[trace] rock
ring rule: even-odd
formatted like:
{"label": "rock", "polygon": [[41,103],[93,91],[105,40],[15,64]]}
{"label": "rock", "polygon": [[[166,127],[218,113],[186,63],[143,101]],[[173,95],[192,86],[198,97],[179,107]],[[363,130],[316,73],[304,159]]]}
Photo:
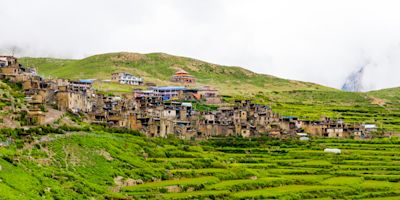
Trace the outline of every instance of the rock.
{"label": "rock", "polygon": [[185,191],[187,192],[191,192],[195,191],[195,188],[194,187],[190,187]]}
{"label": "rock", "polygon": [[169,186],[165,187],[169,193],[174,193],[181,192],[182,191],[181,187],[180,187],[176,185],[172,185],[174,186]]}
{"label": "rock", "polygon": [[118,176],[114,178],[114,182],[116,185],[116,186],[120,187],[133,186],[141,184],[145,183],[144,182],[144,181],[140,179],[137,180],[129,178],[125,180],[124,181],[124,177],[120,176]]}
{"label": "rock", "polygon": [[124,181],[123,185],[126,186],[133,186],[145,183],[142,181],[144,180],[138,179],[139,180],[131,179],[126,179],[128,180]]}
{"label": "rock", "polygon": [[136,185],[136,180],[131,179],[127,179],[124,183],[124,186],[132,186]]}
{"label": "rock", "polygon": [[98,153],[100,155],[104,157],[107,161],[111,161],[114,160],[110,153],[109,153],[106,151],[102,149],[103,150],[99,150]]}
{"label": "rock", "polygon": [[345,82],[342,87],[342,90],[347,91],[355,92],[359,92],[363,90],[363,85],[362,81],[364,73],[364,67],[361,67],[361,68],[350,74],[347,78]]}
{"label": "rock", "polygon": [[123,184],[123,180],[122,182],[123,178],[122,176],[118,176],[114,178],[114,183],[118,186],[124,185]]}
{"label": "rock", "polygon": [[153,182],[157,182],[161,181],[161,179],[154,177],[151,178]]}
{"label": "rock", "polygon": [[257,180],[259,178],[256,176],[251,176],[250,179],[253,180]]}

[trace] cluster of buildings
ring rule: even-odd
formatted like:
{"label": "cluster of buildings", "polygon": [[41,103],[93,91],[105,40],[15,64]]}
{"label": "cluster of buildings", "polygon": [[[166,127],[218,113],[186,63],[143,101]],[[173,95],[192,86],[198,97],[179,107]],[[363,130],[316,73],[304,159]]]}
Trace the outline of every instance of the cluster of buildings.
{"label": "cluster of buildings", "polygon": [[[309,135],[325,137],[348,137],[363,138],[368,137],[369,133],[377,131],[377,127],[373,125],[347,124],[340,120],[332,120],[328,118],[324,118],[318,121],[306,121],[293,117],[285,117],[273,112],[269,106],[255,104],[248,100],[238,100],[228,106],[221,104],[221,99],[216,89],[208,86],[197,88],[190,88],[183,86],[150,87],[146,90],[137,90],[118,96],[109,96],[98,93],[93,89],[91,80],[82,80],[74,81],[59,79],[46,80],[37,75],[35,70],[31,68],[26,68],[18,63],[16,58],[7,56],[0,56],[0,78],[21,83],[26,96],[27,105],[27,122],[31,125],[43,124],[46,112],[45,106],[52,106],[58,110],[84,115],[87,121],[91,123],[138,130],[150,136],[159,137],[165,137],[170,133],[182,138],[204,138],[216,136],[236,136],[249,137],[265,135],[276,137],[300,137],[304,140]],[[114,73],[112,80],[125,84],[143,85],[143,79],[124,73]],[[186,83],[195,83],[195,79],[184,71],[179,71],[171,78],[175,81]],[[195,108],[200,104],[217,104],[220,106],[200,109]]]}
{"label": "cluster of buildings", "polygon": [[46,91],[39,89],[47,87],[47,86],[43,79],[37,76],[35,69],[31,68],[27,68],[23,66],[18,63],[16,58],[12,56],[0,56],[0,79],[2,80],[6,79],[11,82],[22,83],[22,88],[27,96],[26,101],[27,99],[28,105],[25,111],[26,116],[26,120],[28,124],[33,124],[40,123],[44,122],[44,118],[45,116],[43,112],[44,98]]}
{"label": "cluster of buildings", "polygon": [[170,100],[196,101],[202,101],[208,104],[218,104],[222,102],[217,90],[209,86],[205,86],[198,88],[189,88],[182,86],[154,86],[147,89],[149,90],[134,90],[133,95],[136,97],[160,97],[163,101]]}
{"label": "cluster of buildings", "polygon": [[[121,84],[136,85],[141,85],[145,84],[143,78],[124,72],[117,72],[111,74],[111,80],[112,82],[116,82]],[[171,78],[171,82],[174,82],[179,83],[185,85],[192,85],[196,84],[196,78],[185,71],[181,69],[179,69]]]}

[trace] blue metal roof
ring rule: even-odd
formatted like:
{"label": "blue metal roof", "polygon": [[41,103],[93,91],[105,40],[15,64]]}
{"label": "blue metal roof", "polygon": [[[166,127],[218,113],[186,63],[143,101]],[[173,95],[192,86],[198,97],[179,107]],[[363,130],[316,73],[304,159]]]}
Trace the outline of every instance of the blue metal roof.
{"label": "blue metal roof", "polygon": [[153,90],[182,90],[186,89],[185,87],[181,86],[160,86],[158,87],[152,87]]}
{"label": "blue metal roof", "polygon": [[297,119],[299,117],[291,116],[284,116],[281,118],[288,119]]}
{"label": "blue metal roof", "polygon": [[92,83],[95,81],[91,79],[82,79],[80,80],[79,81],[79,82],[84,83]]}
{"label": "blue metal roof", "polygon": [[170,99],[170,97],[166,96],[162,96],[163,101],[166,101]]}

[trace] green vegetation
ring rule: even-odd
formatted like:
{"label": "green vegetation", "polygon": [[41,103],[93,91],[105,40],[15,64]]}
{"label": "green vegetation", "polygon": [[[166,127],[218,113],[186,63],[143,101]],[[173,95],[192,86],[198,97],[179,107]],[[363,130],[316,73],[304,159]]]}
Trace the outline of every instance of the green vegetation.
{"label": "green vegetation", "polygon": [[[54,77],[74,79],[97,79],[101,80],[110,79],[112,72],[129,72],[144,78],[146,82],[151,82],[161,85],[171,85],[170,76],[174,74],[177,69],[182,68],[197,77],[199,85],[210,85],[219,89],[221,94],[225,96],[225,100],[230,101],[234,99],[252,99],[256,102],[272,106],[273,110],[285,116],[297,116],[303,119],[316,120],[323,116],[334,118],[342,118],[349,123],[373,123],[379,126],[380,130],[391,131],[400,131],[400,88],[395,88],[365,93],[359,93],[345,92],[315,84],[282,79],[267,75],[257,74],[239,67],[229,67],[212,64],[189,58],[173,56],[161,53],[142,54],[130,53],[111,53],[93,56],[80,60],[74,60],[43,58],[21,58],[20,62],[25,65],[36,67],[41,75],[45,77]],[[112,93],[130,92],[135,87],[110,83],[97,83],[93,86],[98,90],[107,94]],[[208,109],[210,108],[200,105],[198,109]]]}
{"label": "green vegetation", "polygon": [[[285,140],[266,138],[214,138],[207,141],[185,141],[174,138],[147,138],[134,131],[93,126],[72,127],[62,126],[57,129],[47,126],[28,129],[0,129],[0,142],[11,141],[10,146],[0,147],[0,199],[131,199],[326,199],[400,199],[400,139],[395,137],[370,140],[332,139],[313,139],[309,141]],[[39,68],[39,73],[45,76],[76,79],[83,78],[110,79],[111,72],[126,71],[143,77],[148,81],[163,85],[170,84],[169,79],[178,67],[196,76],[200,85],[211,85],[220,89],[226,101],[231,102],[235,99],[252,99],[258,103],[270,105],[274,111],[286,116],[298,116],[304,119],[316,120],[323,116],[342,118],[349,123],[355,122],[376,123],[383,130],[400,131],[400,89],[396,88],[365,93],[345,92],[309,83],[281,79],[265,75],[259,75],[240,68],[219,66],[188,58],[177,57],[159,53],[149,54],[114,53],[94,56],[80,60],[69,60],[38,58],[22,58],[21,63]],[[0,102],[0,106],[9,106],[23,101],[22,97],[11,88],[18,92],[18,85],[0,84],[4,101]],[[128,92],[136,87],[97,82],[94,87],[104,93]],[[197,110],[215,110],[216,106],[194,103]],[[338,155],[323,152],[324,148],[340,148],[343,153]],[[70,116],[72,120],[82,125],[81,119]],[[13,101],[8,103],[9,96],[13,96]]]}
{"label": "green vegetation", "polygon": [[[254,138],[250,139],[232,138],[217,138],[200,142],[179,140],[172,137],[166,138],[147,138],[134,131],[89,126],[84,128],[64,127],[60,130],[49,127],[42,127],[29,130],[20,130],[13,133],[6,130],[2,131],[0,140],[4,141],[8,138],[13,138],[10,146],[0,147],[0,199],[114,199],[134,198],[139,199],[191,199],[195,198],[228,199],[268,198],[281,199],[393,199],[400,197],[399,142],[398,138],[362,141],[343,139],[315,139],[305,142],[294,140],[281,140],[269,138]],[[323,148],[341,148],[343,153],[339,155],[324,153]]]}
{"label": "green vegetation", "polygon": [[17,119],[19,124],[26,124],[26,113],[21,112],[22,108],[26,107],[26,103],[24,97],[25,97],[22,91],[22,84],[13,84],[8,82],[8,80],[4,80],[0,82],[0,127],[13,127],[18,126],[17,122],[11,119]]}
{"label": "green vegetation", "polygon": [[200,84],[216,86],[224,94],[246,94],[250,95],[255,94],[260,91],[290,91],[294,88],[301,90],[335,90],[315,84],[282,79],[271,76],[257,74],[239,67],[229,67],[212,64],[189,58],[173,56],[161,53],[142,54],[130,53],[111,53],[92,56],[81,60],[68,60],[45,58],[22,58],[19,60],[22,64],[38,68],[39,74],[45,77],[54,77],[74,79],[101,79],[99,80],[111,79],[111,73],[116,72],[128,72],[144,78],[146,82],[153,82],[161,85],[174,84],[169,81],[171,76],[175,73],[177,69],[183,69],[195,76]]}
{"label": "green vegetation", "polygon": [[268,92],[260,93],[254,97],[258,102],[270,105],[274,111],[286,116],[297,116],[303,119],[314,120],[318,120],[322,115],[336,119],[340,118],[345,120],[348,123],[368,123],[377,124],[381,130],[392,131],[400,131],[400,97],[398,94],[397,98],[390,96],[384,91],[377,91],[366,93],[357,93],[338,91],[285,91],[281,92]]}

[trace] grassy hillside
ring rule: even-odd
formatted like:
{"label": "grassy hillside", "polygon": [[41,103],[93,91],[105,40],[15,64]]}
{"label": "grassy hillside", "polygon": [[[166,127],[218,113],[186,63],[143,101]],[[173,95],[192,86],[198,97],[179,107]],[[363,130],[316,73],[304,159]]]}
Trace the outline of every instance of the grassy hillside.
{"label": "grassy hillside", "polygon": [[[363,93],[346,92],[311,83],[283,79],[267,75],[257,74],[239,67],[229,67],[212,64],[194,59],[169,55],[161,53],[144,54],[128,53],[112,53],[92,56],[81,60],[69,60],[46,58],[21,58],[20,63],[38,68],[40,74],[46,77],[55,77],[75,79],[83,78],[104,79],[110,79],[111,72],[129,72],[144,77],[146,81],[153,82],[160,85],[170,85],[175,83],[169,82],[170,76],[174,74],[177,69],[182,68],[198,78],[199,85],[211,85],[219,89],[221,94],[232,96],[226,100],[236,98],[249,98],[261,103],[271,105],[274,110],[284,115],[291,115],[303,118],[316,120],[323,116],[335,118],[344,118],[347,122],[374,123],[387,130],[400,131],[400,89],[392,89]],[[107,92],[130,92],[133,87],[112,83],[96,83],[95,88]]]}
{"label": "grassy hillside", "polygon": [[19,84],[11,84],[5,81],[0,81],[0,128],[7,127],[17,127],[22,123],[20,123],[24,117],[24,113],[21,112],[21,110],[26,108],[26,103],[24,97],[25,97],[21,89],[22,86]]}
{"label": "grassy hillside", "polygon": [[373,123],[388,131],[400,131],[400,101],[398,100],[399,96],[393,96],[380,91],[368,93],[357,93],[337,91],[285,91],[283,92],[277,92],[261,93],[255,96],[255,99],[260,102],[271,105],[273,109],[277,112],[287,116],[298,116],[304,119],[317,120],[322,116],[327,116],[333,118],[341,118],[350,123],[356,122],[361,123]]}
{"label": "grassy hillside", "polygon": [[[372,141],[334,140],[325,139],[306,142],[291,140],[281,141],[274,139],[262,138],[249,140],[234,138],[216,139],[200,143],[172,139],[148,138],[130,134],[112,133],[102,130],[96,130],[43,135],[44,129],[36,134],[32,131],[28,137],[12,131],[1,132],[0,137],[1,142],[11,135],[13,139],[9,147],[0,147],[0,199],[153,199],[247,199],[251,198],[292,199],[313,199],[317,198],[336,199],[362,199],[395,198],[400,196],[399,149],[399,140],[376,139]],[[342,155],[335,155],[323,152],[324,148],[342,148]]]}
{"label": "grassy hillside", "polygon": [[40,74],[45,76],[66,78],[73,79],[86,78],[101,79],[111,79],[111,73],[116,72],[129,72],[139,76],[144,77],[145,81],[154,82],[161,85],[174,84],[169,81],[171,76],[175,73],[177,69],[184,69],[196,77],[200,85],[212,85],[220,89],[223,94],[253,94],[259,91],[283,91],[296,89],[297,90],[333,90],[333,89],[315,84],[303,82],[287,80],[278,78],[272,76],[257,74],[239,67],[229,67],[217,65],[189,58],[181,57],[160,53],[143,54],[129,53],[111,53],[92,56],[81,60],[65,60],[45,58],[23,58],[19,61],[25,65],[37,67]]}
{"label": "grassy hillside", "polygon": [[368,92],[368,94],[378,99],[378,100],[382,100],[379,102],[384,105],[385,104],[396,104],[400,103],[400,87],[396,87],[398,88],[391,88],[380,90]]}

